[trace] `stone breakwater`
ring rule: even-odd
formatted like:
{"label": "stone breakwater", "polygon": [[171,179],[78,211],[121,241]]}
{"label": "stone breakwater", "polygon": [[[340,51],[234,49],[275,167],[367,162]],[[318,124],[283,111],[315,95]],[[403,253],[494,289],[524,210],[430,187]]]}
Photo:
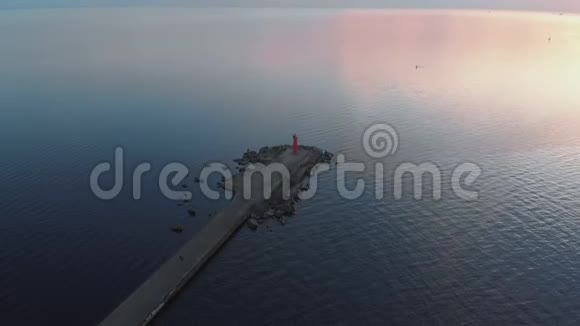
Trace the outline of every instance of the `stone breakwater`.
{"label": "stone breakwater", "polygon": [[[248,217],[247,224],[250,229],[255,230],[268,219],[277,219],[282,225],[286,224],[287,218],[293,216],[296,209],[295,205],[300,201],[299,192],[309,190],[308,183],[304,183],[309,176],[312,169],[316,164],[323,163],[330,163],[333,157],[332,153],[310,146],[300,146],[300,151],[311,152],[316,154],[313,159],[302,162],[302,168],[293,175],[291,175],[290,182],[290,195],[288,199],[283,198],[281,188],[276,189],[273,193],[271,198],[256,206]],[[240,159],[233,160],[237,165],[238,174],[234,178],[234,191],[239,194],[242,190],[240,184],[243,180],[242,176],[246,171],[249,165],[262,164],[267,166],[270,164],[278,162],[280,156],[291,150],[291,145],[282,145],[271,147],[262,147],[259,151],[247,150]],[[223,189],[225,188],[223,181],[219,186]]]}
{"label": "stone breakwater", "polygon": [[[280,163],[289,171],[291,190],[290,198],[285,199],[282,195],[283,177],[277,174],[272,175],[272,196],[268,199],[258,196],[247,198],[236,194],[230,204],[217,214],[192,238],[117,307],[100,325],[106,326],[113,325],[123,326],[144,325],[150,322],[179,292],[212,256],[216,253],[247,220],[251,227],[259,225],[260,221],[269,218],[280,218],[291,215],[294,211],[298,193],[304,189],[303,182],[316,164],[330,161],[332,154],[314,147],[301,146],[298,153],[293,153],[289,145],[262,148],[258,151],[247,151],[238,162],[238,170],[242,171],[256,163],[267,164]],[[259,194],[263,187],[264,181],[253,178],[250,186],[254,194]],[[234,177],[233,184],[234,190],[239,189],[243,182],[243,173],[239,173]]]}

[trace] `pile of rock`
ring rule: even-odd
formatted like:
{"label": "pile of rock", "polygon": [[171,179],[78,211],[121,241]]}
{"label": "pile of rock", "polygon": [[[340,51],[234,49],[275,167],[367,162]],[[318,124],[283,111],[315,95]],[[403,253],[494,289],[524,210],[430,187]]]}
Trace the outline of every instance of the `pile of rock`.
{"label": "pile of rock", "polygon": [[331,163],[332,159],[334,156],[334,154],[325,150],[323,150],[322,153],[321,162],[324,163]]}
{"label": "pile of rock", "polygon": [[276,219],[280,224],[285,225],[287,217],[293,216],[295,213],[295,203],[298,201],[292,200],[284,201],[278,203],[274,206],[270,208],[260,215],[254,213],[249,216],[248,221],[248,227],[253,230],[257,229],[259,224],[263,224],[266,220],[271,219]]}
{"label": "pile of rock", "polygon": [[232,160],[238,165],[237,168],[242,173],[248,165],[251,164],[261,163],[262,164],[268,164],[272,162],[272,159],[285,150],[290,147],[287,145],[280,145],[282,146],[268,147],[263,147],[258,151],[248,149],[243,155],[242,158]]}
{"label": "pile of rock", "polygon": [[[247,224],[250,229],[255,230],[268,219],[276,219],[284,226],[287,218],[294,215],[295,211],[295,204],[300,201],[298,194],[303,191],[307,191],[309,188],[308,184],[300,186],[300,185],[293,187],[290,200],[272,199],[268,204],[268,208],[261,213],[254,213],[249,216],[247,220]],[[289,145],[279,145],[271,147],[262,147],[257,151],[248,149],[241,158],[232,160],[237,164],[238,173],[243,173],[249,164],[255,164],[260,163],[265,165],[269,164],[284,151],[293,148]],[[331,153],[312,146],[307,146],[301,145],[299,149],[311,151],[316,151],[320,153],[320,160],[316,163],[330,163],[334,155]],[[219,188],[224,189],[225,180],[223,178],[218,184]],[[309,175],[310,171],[308,169],[306,175]]]}
{"label": "pile of rock", "polygon": [[295,187],[289,200],[280,199],[276,200],[272,199],[268,204],[268,209],[261,214],[253,213],[249,216],[247,224],[250,229],[255,230],[257,229],[259,225],[270,219],[276,219],[281,225],[285,225],[288,217],[294,216],[296,209],[295,205],[300,201],[299,193],[309,189],[309,185],[302,185],[304,186]]}
{"label": "pile of rock", "polygon": [[[232,160],[238,165],[237,169],[242,169],[246,167],[250,164],[260,163],[265,164],[271,163],[273,158],[285,151],[292,148],[290,145],[276,145],[278,146],[266,147],[262,147],[258,151],[247,149],[241,158]],[[322,153],[321,162],[324,163],[329,163],[334,155],[331,153],[313,146],[308,146],[302,145],[298,148],[305,150],[312,150],[317,151]]]}

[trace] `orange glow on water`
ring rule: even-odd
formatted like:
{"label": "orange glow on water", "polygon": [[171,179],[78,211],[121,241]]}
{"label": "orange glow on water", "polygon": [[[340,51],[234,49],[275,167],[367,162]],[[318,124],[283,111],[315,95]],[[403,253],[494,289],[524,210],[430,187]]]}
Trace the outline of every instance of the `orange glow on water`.
{"label": "orange glow on water", "polygon": [[539,14],[517,13],[468,14],[431,12],[361,13],[342,14],[336,21],[337,47],[337,63],[346,84],[358,90],[363,97],[375,93],[372,88],[388,86],[392,82],[406,92],[423,91],[443,96],[450,90],[465,89],[465,95],[474,96],[480,101],[498,104],[515,102],[532,107],[557,104],[558,110],[567,110],[580,104],[580,96],[576,93],[580,85],[580,19],[567,17],[563,21]]}
{"label": "orange glow on water", "polygon": [[466,128],[480,128],[485,125],[501,128],[522,130],[521,137],[530,139],[549,138],[546,142],[564,144],[580,140],[580,67],[580,16],[519,12],[384,10],[345,10],[299,32],[275,33],[260,44],[256,62],[263,69],[279,76],[319,73],[325,69],[332,73],[357,107],[375,114],[386,110],[393,97],[403,100],[402,106],[415,105],[435,116],[457,121]]}
{"label": "orange glow on water", "polygon": [[507,128],[521,128],[529,138],[555,138],[551,142],[580,137],[580,59],[580,18],[576,16],[563,18],[552,15],[532,13],[400,12],[350,12],[338,17],[335,22],[337,54],[337,66],[346,88],[354,92],[361,106],[374,106],[390,89],[406,96],[409,101],[417,103],[425,110],[437,110],[436,114],[460,121],[467,129],[471,125],[485,123],[492,125],[505,124]]}

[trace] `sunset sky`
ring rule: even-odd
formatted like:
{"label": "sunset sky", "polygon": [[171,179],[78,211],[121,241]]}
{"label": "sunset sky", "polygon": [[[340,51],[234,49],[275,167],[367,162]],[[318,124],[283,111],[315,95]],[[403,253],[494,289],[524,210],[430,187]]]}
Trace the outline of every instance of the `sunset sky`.
{"label": "sunset sky", "polygon": [[576,0],[5,0],[0,3],[0,9],[72,7],[111,7],[126,6],[130,7],[139,6],[181,6],[204,7],[224,6],[245,7],[329,7],[333,8],[348,7],[415,8],[457,8],[474,9],[531,10],[571,12],[580,12],[580,1]]}

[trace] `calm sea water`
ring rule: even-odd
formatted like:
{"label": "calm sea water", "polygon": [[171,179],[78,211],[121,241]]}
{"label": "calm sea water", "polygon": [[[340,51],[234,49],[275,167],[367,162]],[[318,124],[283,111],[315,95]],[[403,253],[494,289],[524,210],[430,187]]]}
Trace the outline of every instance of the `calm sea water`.
{"label": "calm sea water", "polygon": [[[223,203],[207,201],[197,194],[193,202],[199,216],[191,219],[177,203],[164,199],[157,188],[157,176],[165,163],[177,161],[187,164],[194,174],[208,161],[228,161],[247,149],[290,142],[293,132],[304,142],[347,155],[347,159],[373,163],[360,145],[364,128],[376,121],[388,122],[399,131],[400,151],[384,160],[387,171],[400,162],[434,162],[444,171],[444,192],[449,183],[450,170],[466,160],[480,165],[484,172],[472,187],[480,191],[479,201],[465,202],[445,191],[442,201],[394,199],[388,183],[381,201],[371,191],[351,202],[338,196],[332,175],[324,175],[316,199],[300,203],[297,216],[284,227],[272,222],[255,233],[243,228],[158,319],[156,325],[233,324],[546,325],[578,325],[580,321],[580,99],[580,17],[525,13],[438,11],[110,9],[0,11],[0,305],[4,324],[92,325],[98,323],[210,218]],[[125,148],[125,188],[113,201],[102,201],[93,196],[88,184],[90,170],[101,161],[111,161],[116,145]],[[154,168],[144,179],[143,200],[131,200],[130,175],[133,167],[147,160]],[[186,226],[184,234],[173,234],[168,228],[179,223]],[[360,175],[372,189],[371,172]]]}

